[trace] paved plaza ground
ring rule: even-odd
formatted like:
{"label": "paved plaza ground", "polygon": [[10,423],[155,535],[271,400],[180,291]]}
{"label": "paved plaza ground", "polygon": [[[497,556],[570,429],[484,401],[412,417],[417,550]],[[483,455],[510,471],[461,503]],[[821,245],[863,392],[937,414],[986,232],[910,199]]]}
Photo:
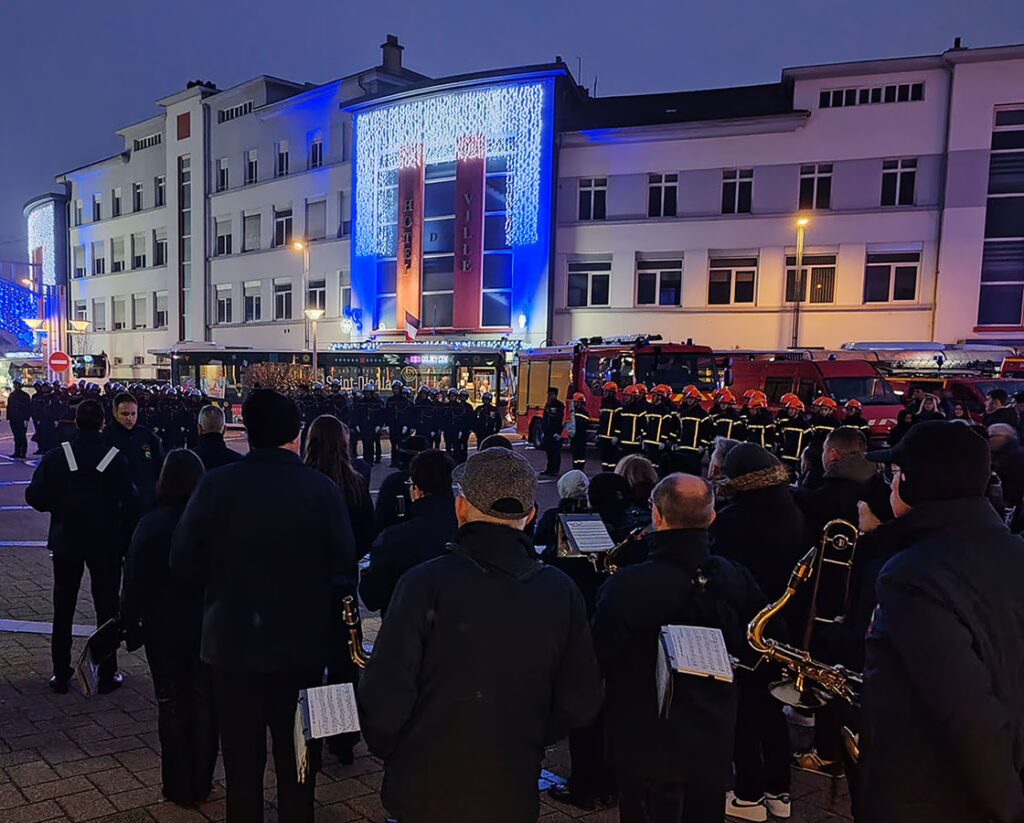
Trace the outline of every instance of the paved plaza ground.
{"label": "paved plaza ground", "polygon": [[[96,820],[123,823],[139,821],[218,821],[225,816],[223,776],[220,767],[211,799],[197,810],[186,810],[162,800],[155,702],[144,654],[122,654],[119,659],[126,685],[115,694],[85,699],[73,685],[70,695],[56,696],[48,690],[52,571],[45,543],[48,517],[25,508],[24,492],[37,457],[27,464],[0,457],[0,821],[7,823]],[[328,754],[317,784],[317,821],[384,821],[386,817],[378,797],[383,765],[360,745],[354,765],[344,766]],[[794,822],[813,823],[850,819],[845,783],[793,772]],[[619,820],[615,809],[586,814],[552,801],[541,795],[541,819],[547,823],[577,819],[602,823]],[[76,652],[95,620],[85,580],[76,618]],[[545,777],[556,781],[569,772],[565,744],[548,751]],[[269,765],[266,778],[267,820],[274,821],[274,773]],[[13,446],[6,422],[0,425],[0,455],[9,455]],[[553,482],[545,482],[540,493],[541,507],[552,504],[557,496]],[[366,634],[371,640],[377,624],[374,616],[366,615]],[[376,467],[371,485],[376,490],[387,468]],[[526,450],[535,466],[543,467],[542,455]],[[487,823],[489,814],[483,809],[471,823]],[[233,445],[244,450],[241,435],[232,433]]]}

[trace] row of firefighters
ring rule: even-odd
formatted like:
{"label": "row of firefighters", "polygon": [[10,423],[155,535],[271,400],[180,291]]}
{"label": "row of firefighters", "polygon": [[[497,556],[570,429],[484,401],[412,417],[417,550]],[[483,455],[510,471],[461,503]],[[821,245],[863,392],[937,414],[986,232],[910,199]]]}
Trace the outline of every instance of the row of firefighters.
{"label": "row of firefighters", "polygon": [[[870,428],[862,413],[862,404],[856,400],[847,401],[841,421],[837,402],[828,396],[814,399],[810,413],[797,395],[788,393],[781,398],[782,409],[778,418],[769,410],[767,396],[759,390],[747,390],[739,401],[729,389],[717,389],[709,398],[696,386],[690,385],[674,397],[669,386],[660,384],[647,392],[643,385],[630,385],[620,394],[614,381],[604,384],[604,393],[597,421],[588,415],[584,394],[574,393],[570,432],[574,465],[580,468],[585,457],[585,442],[594,426],[603,470],[612,470],[621,456],[642,452],[658,464],[670,453],[682,467],[698,474],[702,454],[719,437],[755,443],[777,455],[794,475],[799,468],[802,454],[812,437],[827,434],[841,425],[858,428],[868,439]],[[712,404],[708,411],[701,405],[710,399]]]}

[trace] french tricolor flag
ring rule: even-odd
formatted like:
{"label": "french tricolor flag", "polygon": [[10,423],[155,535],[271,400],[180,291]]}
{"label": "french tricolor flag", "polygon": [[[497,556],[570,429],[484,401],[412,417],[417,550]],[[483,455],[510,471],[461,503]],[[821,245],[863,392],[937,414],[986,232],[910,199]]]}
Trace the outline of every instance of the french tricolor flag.
{"label": "french tricolor flag", "polygon": [[407,311],[405,312],[405,331],[408,340],[415,341],[420,327],[420,320]]}

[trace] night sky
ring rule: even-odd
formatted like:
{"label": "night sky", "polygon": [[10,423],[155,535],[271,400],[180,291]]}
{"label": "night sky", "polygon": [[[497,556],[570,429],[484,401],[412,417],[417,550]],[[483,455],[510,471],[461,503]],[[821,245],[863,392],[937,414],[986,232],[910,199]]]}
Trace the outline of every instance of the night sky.
{"label": "night sky", "polygon": [[189,79],[210,79],[223,89],[262,73],[298,81],[325,82],[378,64],[384,35],[396,33],[405,47],[405,66],[435,76],[550,61],[559,53],[574,71],[582,58],[581,81],[602,95],[678,90],[776,81],[783,67],[850,60],[941,53],[959,35],[967,47],[1024,43],[1024,1],[1015,0],[720,0],[711,3],[688,0],[398,0],[164,0],[0,0],[0,76],[3,80],[0,132],[0,260],[26,260],[22,204],[37,193],[54,189],[54,175],[119,151],[116,129],[158,113],[154,99],[181,90]]}

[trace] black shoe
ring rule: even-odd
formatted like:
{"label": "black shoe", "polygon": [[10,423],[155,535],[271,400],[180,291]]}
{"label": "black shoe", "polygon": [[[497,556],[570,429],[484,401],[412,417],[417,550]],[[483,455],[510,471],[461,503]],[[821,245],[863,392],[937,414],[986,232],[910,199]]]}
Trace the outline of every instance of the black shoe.
{"label": "black shoe", "polygon": [[49,679],[48,684],[51,690],[57,694],[67,694],[69,691],[69,683],[71,675],[60,676],[55,674]]}
{"label": "black shoe", "polygon": [[557,801],[585,811],[592,811],[595,807],[595,802],[593,798],[584,797],[574,794],[567,785],[555,785],[548,788],[547,792],[548,796]]}
{"label": "black shoe", "polygon": [[123,685],[124,677],[122,673],[116,673],[112,678],[101,680],[97,687],[97,693],[102,695],[104,694],[108,694],[118,689]]}

